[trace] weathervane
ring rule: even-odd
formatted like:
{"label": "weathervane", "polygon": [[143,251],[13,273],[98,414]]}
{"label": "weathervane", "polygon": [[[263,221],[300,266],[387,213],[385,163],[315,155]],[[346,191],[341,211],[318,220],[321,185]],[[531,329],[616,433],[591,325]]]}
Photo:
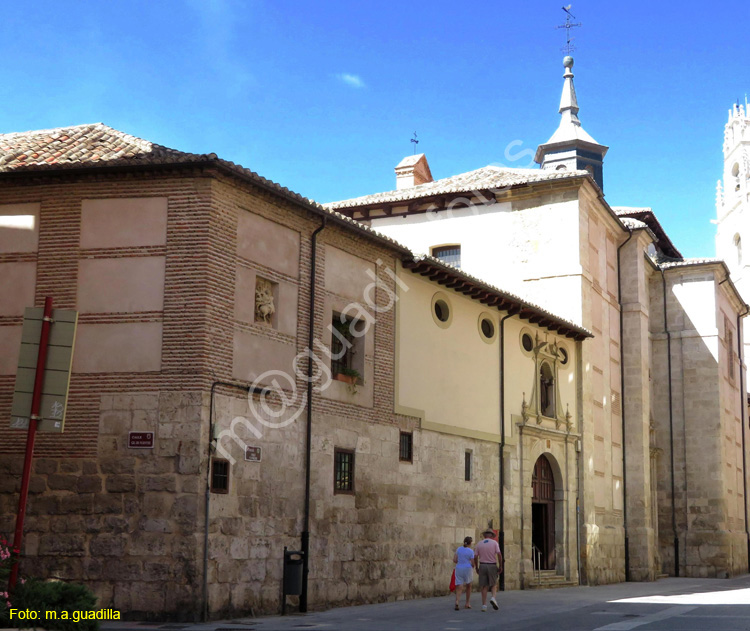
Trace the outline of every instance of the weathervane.
{"label": "weathervane", "polygon": [[417,132],[415,131],[413,135],[415,137],[409,140],[411,141],[409,142],[414,143],[414,156],[416,153],[417,144],[419,143],[419,140],[417,140]]}
{"label": "weathervane", "polygon": [[571,18],[575,19],[575,16],[571,14],[570,10],[573,4],[561,7],[566,14],[566,23],[562,25],[558,25],[556,29],[566,29],[567,37],[566,46],[560,49],[568,55],[573,52],[575,48],[572,43],[573,38],[570,34],[570,29],[573,28],[582,26],[581,22],[575,23],[571,23]]}

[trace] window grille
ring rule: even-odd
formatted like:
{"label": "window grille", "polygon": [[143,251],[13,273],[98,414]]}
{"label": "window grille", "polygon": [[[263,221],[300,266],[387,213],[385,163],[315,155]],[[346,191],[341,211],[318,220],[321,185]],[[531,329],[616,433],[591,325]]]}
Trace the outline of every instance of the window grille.
{"label": "window grille", "polygon": [[399,461],[412,462],[413,460],[413,433],[401,432],[400,437]]}
{"label": "window grille", "polygon": [[229,487],[229,460],[214,458],[211,462],[211,492],[218,493],[228,493]]}
{"label": "window grille", "polygon": [[354,493],[354,452],[350,450],[343,450],[335,449],[334,476],[334,493]]}

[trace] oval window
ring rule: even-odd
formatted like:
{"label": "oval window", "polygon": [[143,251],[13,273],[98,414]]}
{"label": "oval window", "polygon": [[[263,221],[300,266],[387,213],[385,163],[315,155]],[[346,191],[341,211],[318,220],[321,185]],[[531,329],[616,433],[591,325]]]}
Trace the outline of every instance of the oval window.
{"label": "oval window", "polygon": [[488,318],[483,318],[480,325],[481,331],[485,338],[490,339],[494,336],[495,328],[493,322]]}
{"label": "oval window", "polygon": [[446,302],[440,299],[435,302],[434,307],[435,314],[438,320],[442,322],[447,322],[450,316],[449,308]]}
{"label": "oval window", "polygon": [[560,353],[560,360],[562,365],[566,365],[568,363],[569,357],[567,350],[565,348],[561,348],[559,349]]}
{"label": "oval window", "polygon": [[524,333],[522,337],[522,346],[527,352],[531,352],[533,349],[533,339],[528,333]]}

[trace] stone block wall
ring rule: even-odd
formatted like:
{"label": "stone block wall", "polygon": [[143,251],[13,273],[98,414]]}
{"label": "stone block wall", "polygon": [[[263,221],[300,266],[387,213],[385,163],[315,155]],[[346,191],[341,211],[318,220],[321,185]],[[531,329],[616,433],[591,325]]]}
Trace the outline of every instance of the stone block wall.
{"label": "stone block wall", "polygon": [[[201,392],[165,392],[101,396],[100,437],[97,458],[36,458],[34,465],[26,522],[22,574],[86,582],[95,592],[102,607],[113,607],[132,618],[157,618],[167,611],[183,619],[194,619],[200,611],[195,586],[200,585],[202,538],[201,521],[204,483],[201,473],[201,444],[205,444],[206,410]],[[11,532],[15,522],[16,501],[23,459],[21,455],[5,456],[0,462],[1,479],[6,483],[0,498],[0,531]],[[154,449],[127,449],[127,433],[132,430],[156,432]]]}
{"label": "stone block wall", "polygon": [[[498,527],[498,447],[493,443],[417,429],[416,418],[394,417],[375,422],[318,411],[313,417],[309,607],[316,608],[445,594],[453,565],[452,554],[467,534],[477,539],[490,520]],[[303,518],[304,484],[304,417],[281,429],[262,428],[262,437],[253,437],[253,444],[264,449],[261,463],[243,462],[239,448],[230,446],[230,453],[238,459],[232,466],[233,481],[228,496],[212,495],[209,555],[210,609],[212,614],[248,611],[272,613],[279,610],[283,548],[299,549]],[[338,447],[355,451],[355,493],[335,494],[333,488],[334,449]],[[243,400],[217,396],[217,422],[226,425],[228,414],[242,413]],[[399,462],[399,431],[414,431],[413,463]],[[464,452],[473,451],[472,481],[464,480]]]}

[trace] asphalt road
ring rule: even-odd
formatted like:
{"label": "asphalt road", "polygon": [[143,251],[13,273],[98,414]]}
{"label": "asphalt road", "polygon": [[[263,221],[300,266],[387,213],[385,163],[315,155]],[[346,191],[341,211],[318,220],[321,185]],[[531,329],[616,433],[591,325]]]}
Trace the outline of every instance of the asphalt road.
{"label": "asphalt road", "polygon": [[102,625],[103,631],[121,631],[159,629],[190,631],[295,631],[303,630],[410,631],[456,631],[479,630],[526,631],[677,631],[750,631],[750,575],[732,579],[663,579],[653,583],[628,583],[596,587],[580,587],[538,591],[511,591],[498,593],[499,611],[482,612],[479,594],[472,594],[472,610],[454,611],[454,596],[333,609],[327,611],[281,617],[247,618],[201,625],[177,624],[110,623]]}

